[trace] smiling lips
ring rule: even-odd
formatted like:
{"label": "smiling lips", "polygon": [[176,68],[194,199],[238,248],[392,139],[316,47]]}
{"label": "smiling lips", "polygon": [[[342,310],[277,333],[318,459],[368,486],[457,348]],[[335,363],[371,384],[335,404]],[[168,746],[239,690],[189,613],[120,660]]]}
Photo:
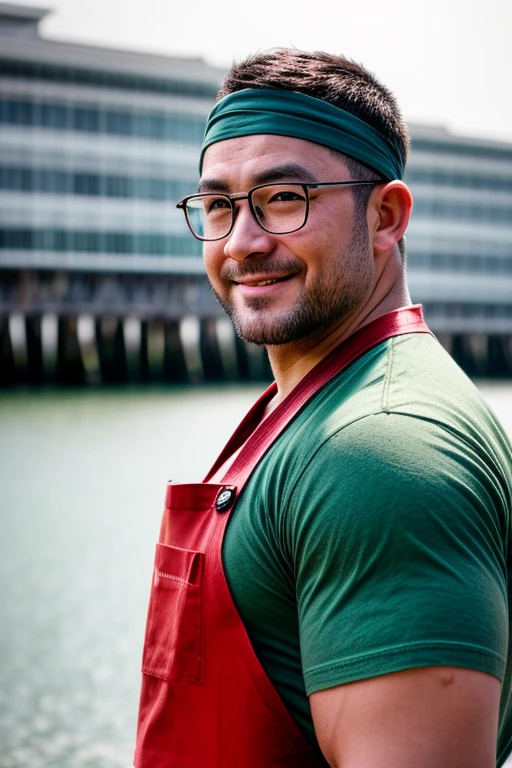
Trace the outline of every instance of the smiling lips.
{"label": "smiling lips", "polygon": [[288,275],[257,280],[248,280],[240,281],[232,280],[237,284],[246,287],[257,287],[270,285],[279,282],[283,282],[295,276],[293,274]]}

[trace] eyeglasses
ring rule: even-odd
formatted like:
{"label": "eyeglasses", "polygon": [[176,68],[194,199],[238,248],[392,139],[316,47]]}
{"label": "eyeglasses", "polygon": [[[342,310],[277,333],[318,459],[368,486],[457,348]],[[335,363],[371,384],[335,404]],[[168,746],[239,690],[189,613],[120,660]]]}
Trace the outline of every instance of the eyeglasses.
{"label": "eyeglasses", "polygon": [[206,193],[187,196],[177,203],[177,207],[183,210],[189,227],[193,235],[201,241],[215,241],[227,237],[233,229],[237,213],[234,203],[247,198],[251,212],[259,227],[272,234],[287,234],[300,230],[307,222],[309,210],[309,189],[315,190],[320,187],[361,186],[375,186],[383,181],[370,181],[319,182],[311,183],[269,183],[254,187],[248,193],[231,195],[218,193]]}

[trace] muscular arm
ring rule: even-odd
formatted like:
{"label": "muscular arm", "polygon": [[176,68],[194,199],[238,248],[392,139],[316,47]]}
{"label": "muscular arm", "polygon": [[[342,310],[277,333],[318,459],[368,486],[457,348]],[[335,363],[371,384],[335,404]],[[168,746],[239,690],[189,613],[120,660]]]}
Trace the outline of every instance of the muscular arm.
{"label": "muscular arm", "polygon": [[316,735],[325,757],[332,768],[496,768],[496,745],[500,692],[500,682],[496,677],[476,670],[446,666],[416,668],[379,676],[311,693],[310,700]]}
{"label": "muscular arm", "polygon": [[294,496],[295,508],[301,512],[294,542],[303,672],[316,734],[322,751],[333,768],[495,768],[500,688],[508,647],[508,615],[505,554],[506,516],[486,463],[455,436],[433,424],[394,415],[370,417],[346,428],[323,446],[313,473],[305,475]]}

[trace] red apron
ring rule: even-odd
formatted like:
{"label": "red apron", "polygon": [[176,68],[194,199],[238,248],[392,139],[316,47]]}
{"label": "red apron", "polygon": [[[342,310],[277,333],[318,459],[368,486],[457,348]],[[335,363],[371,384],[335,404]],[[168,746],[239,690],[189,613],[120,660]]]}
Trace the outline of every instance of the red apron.
{"label": "red apron", "polygon": [[[236,501],[256,464],[305,403],[330,379],[367,350],[390,337],[410,333],[428,333],[419,305],[390,312],[357,331],[312,369],[266,419],[261,421],[266,405],[277,391],[275,383],[268,388],[239,426],[202,484],[168,484],[156,557],[143,654],[143,674],[135,758],[135,768],[319,768],[321,763],[290,715],[257,658],[232,599],[223,570],[221,551],[225,528]],[[243,446],[220,484],[207,482],[240,447]]]}

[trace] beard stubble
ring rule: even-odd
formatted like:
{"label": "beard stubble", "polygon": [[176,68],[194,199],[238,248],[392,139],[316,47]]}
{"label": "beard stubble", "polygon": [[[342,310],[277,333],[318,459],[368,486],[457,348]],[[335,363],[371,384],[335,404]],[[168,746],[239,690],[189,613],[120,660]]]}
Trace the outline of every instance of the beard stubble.
{"label": "beard stubble", "polygon": [[[212,287],[213,293],[232,321],[236,334],[247,342],[267,346],[294,343],[314,334],[323,332],[341,321],[357,309],[368,294],[373,278],[373,262],[370,257],[368,232],[366,217],[358,217],[355,222],[350,243],[344,250],[333,257],[308,286],[304,281],[298,300],[289,311],[271,313],[272,298],[250,297],[244,299],[245,306],[250,312],[249,316],[240,311],[230,302],[221,298]],[[300,260],[278,261],[267,258],[247,262],[234,269],[226,269],[223,275],[224,280],[254,274],[271,274],[276,271],[291,271],[300,279],[308,270]]]}

